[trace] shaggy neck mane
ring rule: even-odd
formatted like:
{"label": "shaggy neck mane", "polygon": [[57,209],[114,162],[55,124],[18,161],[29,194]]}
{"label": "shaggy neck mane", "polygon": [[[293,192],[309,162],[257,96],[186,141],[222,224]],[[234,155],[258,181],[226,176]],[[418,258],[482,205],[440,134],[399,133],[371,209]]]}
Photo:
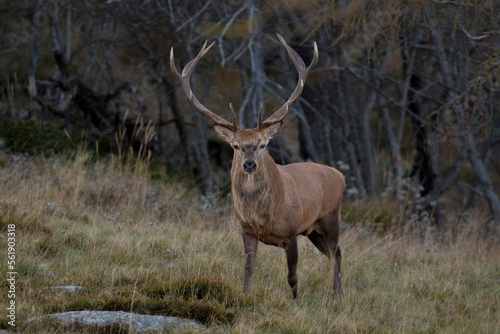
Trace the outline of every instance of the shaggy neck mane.
{"label": "shaggy neck mane", "polygon": [[235,203],[242,205],[242,213],[248,209],[260,211],[262,217],[267,216],[269,217],[273,211],[283,203],[283,195],[284,191],[283,182],[281,178],[277,167],[270,155],[266,153],[261,161],[261,165],[254,174],[247,174],[243,172],[239,166],[241,163],[237,161],[233,161],[232,173],[233,175],[233,182],[232,186]]}

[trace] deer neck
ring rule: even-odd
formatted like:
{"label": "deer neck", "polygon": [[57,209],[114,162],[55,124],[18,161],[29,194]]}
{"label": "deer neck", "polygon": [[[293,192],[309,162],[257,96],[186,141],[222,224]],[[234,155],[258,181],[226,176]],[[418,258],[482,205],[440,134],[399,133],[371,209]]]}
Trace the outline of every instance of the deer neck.
{"label": "deer neck", "polygon": [[283,183],[277,166],[267,151],[261,162],[261,165],[254,174],[247,174],[242,171],[240,167],[240,162],[233,160],[232,173],[232,191],[236,214],[240,220],[253,224],[262,225],[272,219],[273,214],[283,201]]}

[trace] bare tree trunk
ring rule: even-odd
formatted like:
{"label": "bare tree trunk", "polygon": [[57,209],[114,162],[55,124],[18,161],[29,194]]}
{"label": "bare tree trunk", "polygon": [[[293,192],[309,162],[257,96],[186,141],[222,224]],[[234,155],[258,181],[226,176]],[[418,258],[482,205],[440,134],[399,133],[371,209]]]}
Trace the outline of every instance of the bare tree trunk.
{"label": "bare tree trunk", "polygon": [[37,89],[36,85],[35,74],[37,66],[37,56],[40,31],[39,12],[39,0],[35,0],[33,19],[33,28],[34,32],[33,37],[33,46],[31,58],[31,64],[28,75],[29,85],[29,91],[32,98],[37,98]]}
{"label": "bare tree trunk", "polygon": [[[262,42],[262,32],[259,28],[252,42],[250,47],[251,61],[251,78],[252,86],[254,87],[253,92],[252,105],[251,111],[252,119],[244,126],[255,127],[257,124],[257,117],[260,107],[264,102],[264,90],[266,79],[264,68],[264,52]],[[265,110],[263,110],[263,115],[265,119]]]}
{"label": "bare tree trunk", "polygon": [[[203,185],[202,190],[207,196],[211,196],[213,193],[213,187],[209,153],[208,154],[207,124],[207,120],[192,108],[191,116],[192,120],[195,125],[191,131],[191,137],[196,145],[192,145],[193,153],[196,160],[197,169],[196,167],[197,176]],[[202,96],[202,103],[205,104],[210,92],[212,81],[213,66],[211,66],[207,74],[204,78],[205,84],[204,92]]]}
{"label": "bare tree trunk", "polygon": [[394,181],[394,195],[396,199],[400,201],[403,200],[402,186],[402,182],[403,174],[399,159],[399,149],[400,145],[392,127],[389,112],[386,101],[385,97],[378,95],[379,105],[382,120],[382,124],[385,130],[385,134],[389,143],[389,151],[391,163],[391,168],[392,178]]}
{"label": "bare tree trunk", "polygon": [[181,111],[178,106],[176,92],[174,87],[170,81],[166,78],[164,78],[165,88],[165,92],[168,97],[170,107],[174,117],[174,123],[179,135],[180,140],[182,148],[182,154],[184,158],[186,166],[190,169],[190,172],[194,174],[193,168],[194,166],[193,160],[191,156],[189,132],[187,129],[185,121]]}
{"label": "bare tree trunk", "polygon": [[161,155],[166,159],[164,147],[163,129],[163,125],[165,122],[164,117],[163,106],[162,95],[163,97],[163,92],[161,88],[161,85],[158,85],[155,90],[156,90],[157,99],[158,107],[158,123],[156,127],[157,129],[157,134],[159,151]]}
{"label": "bare tree trunk", "polygon": [[[482,154],[481,155],[481,159],[484,165],[488,165],[488,159],[490,152],[492,144],[492,138],[493,134],[490,134],[484,145]],[[470,192],[464,207],[464,212],[471,210],[476,204],[479,194],[477,191],[470,191]],[[479,188],[479,182],[477,177],[475,177],[474,180],[472,187],[475,189]]]}
{"label": "bare tree trunk", "polygon": [[115,16],[113,12],[113,4],[109,2],[108,9],[108,16],[109,22],[106,23],[109,25],[108,30],[108,35],[107,39],[109,44],[103,49],[105,49],[103,53],[104,57],[104,61],[110,82],[111,87],[114,87],[116,83],[114,70],[113,67],[115,55],[115,45],[116,25]]}
{"label": "bare tree trunk", "polygon": [[349,86],[342,83],[348,82],[347,81],[345,73],[336,71],[335,78],[336,80],[337,96],[340,106],[341,123],[343,128],[344,136],[346,139],[346,150],[349,167],[350,165],[349,173],[360,197],[362,198],[366,196],[366,191],[364,187],[364,182],[361,175],[358,173],[359,169],[359,158],[356,151],[356,141],[359,137],[354,133],[358,130],[353,129],[353,127],[357,126],[356,121],[352,115],[352,106],[346,98],[346,94],[350,94],[341,88],[344,86]]}
{"label": "bare tree trunk", "polygon": [[[258,3],[253,0],[247,0],[246,4],[249,10],[249,24],[252,25],[248,30],[253,31],[253,36],[249,44],[251,71],[250,75],[251,85],[253,88],[251,106],[251,111],[252,119],[243,125],[246,127],[255,127],[257,124],[257,117],[260,107],[264,102],[264,94],[266,82],[266,77],[264,69],[264,59],[265,51],[263,45],[263,32],[260,23],[260,11]],[[252,26],[256,23],[256,27]],[[263,115],[265,115],[264,110],[263,111]]]}
{"label": "bare tree trunk", "polygon": [[466,144],[468,157],[482,193],[488,204],[496,229],[500,234],[500,199],[496,193],[492,182],[487,172],[486,167],[481,159],[476,147],[474,137],[470,129],[465,135],[464,139]]}
{"label": "bare tree trunk", "polygon": [[69,61],[71,57],[71,27],[72,23],[71,16],[71,0],[68,0],[66,10],[66,36],[65,55],[66,61]]}
{"label": "bare tree trunk", "polygon": [[237,119],[238,123],[244,127],[244,124],[248,124],[251,123],[251,116],[246,113],[247,106],[249,102],[250,97],[252,93],[252,89],[251,82],[248,77],[247,70],[244,65],[243,61],[238,61],[239,67],[239,71],[242,89],[242,96],[244,97],[243,102],[238,111],[236,111],[237,116],[238,120]]}
{"label": "bare tree trunk", "polygon": [[335,160],[334,145],[332,145],[333,141],[333,119],[333,112],[326,112],[325,115],[325,120],[324,129],[326,149],[326,157],[323,158],[323,163],[324,163],[330,166],[334,166],[335,164]]}
{"label": "bare tree trunk", "polygon": [[347,143],[347,140],[341,135],[341,126],[342,122],[340,116],[341,114],[339,106],[334,104],[329,101],[331,91],[334,91],[336,86],[335,81],[328,79],[320,90],[324,93],[318,93],[317,91],[311,90],[315,98],[319,100],[319,104],[325,111],[323,112],[325,121],[323,126],[325,129],[325,134],[324,139],[327,152],[327,159],[324,159],[324,162],[331,166],[337,166],[339,161],[343,160],[343,148],[342,143]]}
{"label": "bare tree trunk", "polygon": [[60,52],[61,52],[62,48],[61,44],[59,18],[59,6],[57,1],[55,1],[54,4],[54,11],[52,15],[51,22],[51,29],[52,39],[54,46],[55,51]]}
{"label": "bare tree trunk", "polygon": [[366,193],[367,195],[371,195],[374,191],[375,183],[374,169],[375,163],[374,155],[373,138],[370,127],[369,120],[369,114],[374,104],[376,95],[374,91],[372,91],[369,96],[360,94],[360,98],[368,99],[363,103],[359,102],[359,118],[360,154],[363,158],[360,163],[362,179],[363,177]]}
{"label": "bare tree trunk", "polygon": [[[377,98],[382,122],[380,123],[385,130],[385,135],[389,143],[389,152],[391,167],[391,173],[388,179],[387,186],[392,188],[394,197],[397,199],[400,212],[402,209],[402,204],[403,196],[402,185],[403,173],[400,161],[400,136],[394,130],[392,124],[389,107],[388,106],[386,97],[381,94],[377,94]],[[381,78],[386,70],[387,68],[387,57],[384,57],[380,65],[380,71],[376,71],[373,76],[373,82],[379,91],[384,91],[381,82]]]}
{"label": "bare tree trunk", "polygon": [[[419,193],[423,197],[432,192],[436,186],[438,182],[437,160],[436,156],[435,139],[429,126],[422,122],[421,119],[426,119],[428,115],[425,108],[422,108],[420,99],[417,92],[421,89],[421,78],[413,72],[409,87],[413,88],[409,93],[408,97],[410,102],[408,107],[412,112],[412,126],[414,134],[414,139],[415,155],[412,168],[410,175],[417,175],[420,184],[424,189]],[[426,208],[429,213],[433,215],[436,226],[441,227],[443,222],[439,206],[439,201],[435,201]]]}
{"label": "bare tree trunk", "polygon": [[316,150],[316,146],[313,139],[312,134],[311,128],[302,108],[297,104],[295,107],[297,111],[297,115],[299,120],[299,144],[302,149],[301,154],[302,159],[307,160],[311,160],[315,162],[319,162],[319,157]]}

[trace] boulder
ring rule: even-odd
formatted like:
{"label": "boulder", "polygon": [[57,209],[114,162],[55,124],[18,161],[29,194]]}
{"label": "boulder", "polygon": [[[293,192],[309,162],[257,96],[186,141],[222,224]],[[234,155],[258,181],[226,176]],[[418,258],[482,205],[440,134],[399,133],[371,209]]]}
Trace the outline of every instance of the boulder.
{"label": "boulder", "polygon": [[26,326],[37,326],[49,321],[56,321],[61,322],[63,326],[69,326],[77,324],[81,326],[94,326],[103,327],[116,324],[124,327],[138,333],[148,333],[161,332],[166,329],[173,327],[190,326],[195,328],[199,328],[203,325],[197,321],[182,318],[153,315],[144,315],[119,311],[71,311],[46,315],[29,319]]}

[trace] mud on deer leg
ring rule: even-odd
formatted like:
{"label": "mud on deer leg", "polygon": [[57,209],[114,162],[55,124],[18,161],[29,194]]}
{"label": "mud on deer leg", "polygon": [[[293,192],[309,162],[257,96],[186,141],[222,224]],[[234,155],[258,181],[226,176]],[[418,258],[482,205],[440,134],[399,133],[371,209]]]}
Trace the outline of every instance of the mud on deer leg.
{"label": "mud on deer leg", "polygon": [[244,243],[245,259],[245,272],[244,287],[243,292],[248,293],[252,276],[253,276],[255,264],[255,260],[257,249],[258,241],[257,237],[254,236],[243,231],[242,234]]}
{"label": "mud on deer leg", "polygon": [[297,240],[296,236],[290,240],[285,249],[287,259],[288,273],[288,282],[292,290],[293,298],[296,299],[298,294],[298,286],[297,273],[298,251]]}

